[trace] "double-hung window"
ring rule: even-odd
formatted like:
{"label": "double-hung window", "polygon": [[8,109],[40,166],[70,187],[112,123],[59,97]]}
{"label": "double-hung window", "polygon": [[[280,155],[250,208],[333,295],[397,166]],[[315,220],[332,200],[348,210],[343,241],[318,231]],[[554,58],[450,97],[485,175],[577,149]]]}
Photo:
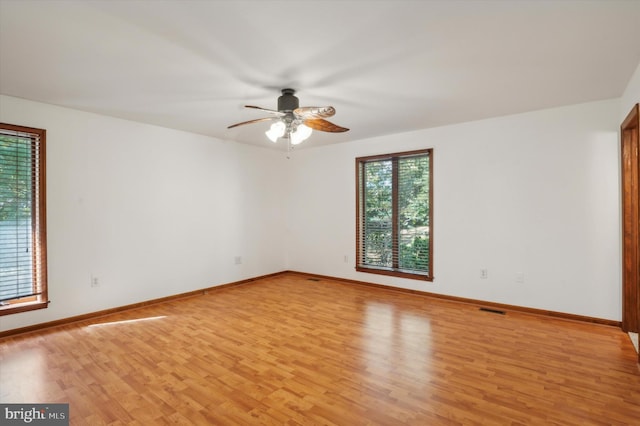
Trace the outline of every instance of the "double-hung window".
{"label": "double-hung window", "polygon": [[433,280],[433,190],[432,169],[433,153],[432,149],[356,158],[357,182],[357,212],[356,231],[357,235],[356,270],[361,271],[430,281]]}
{"label": "double-hung window", "polygon": [[4,315],[47,307],[48,302],[47,291],[45,200],[45,130],[0,123],[0,315]]}

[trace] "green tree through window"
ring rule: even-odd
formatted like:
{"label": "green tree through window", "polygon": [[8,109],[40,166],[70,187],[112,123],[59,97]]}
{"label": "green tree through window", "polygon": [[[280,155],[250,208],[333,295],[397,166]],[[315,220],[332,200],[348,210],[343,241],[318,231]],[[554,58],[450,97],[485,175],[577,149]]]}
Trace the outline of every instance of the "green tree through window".
{"label": "green tree through window", "polygon": [[357,270],[362,271],[429,280],[433,279],[432,268],[432,149],[412,152],[357,158],[356,163],[358,172],[357,189],[357,235]]}

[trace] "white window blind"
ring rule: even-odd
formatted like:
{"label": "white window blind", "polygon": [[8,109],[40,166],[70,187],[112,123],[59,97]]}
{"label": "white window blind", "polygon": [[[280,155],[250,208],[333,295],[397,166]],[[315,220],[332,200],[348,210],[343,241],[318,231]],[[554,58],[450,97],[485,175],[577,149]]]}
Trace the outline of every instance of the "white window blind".
{"label": "white window blind", "polygon": [[357,158],[357,183],[357,269],[361,271],[403,276],[421,279],[432,279],[432,166],[432,149],[412,152]]}
{"label": "white window blind", "polygon": [[44,216],[44,145],[45,131],[0,123],[0,313],[4,313],[22,303],[46,302],[46,244]]}

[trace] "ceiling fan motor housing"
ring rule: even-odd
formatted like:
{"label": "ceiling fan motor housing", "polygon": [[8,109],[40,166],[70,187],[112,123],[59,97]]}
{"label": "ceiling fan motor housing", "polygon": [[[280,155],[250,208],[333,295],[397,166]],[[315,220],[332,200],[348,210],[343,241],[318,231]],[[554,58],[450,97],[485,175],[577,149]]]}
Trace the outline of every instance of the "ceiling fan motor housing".
{"label": "ceiling fan motor housing", "polygon": [[283,89],[282,94],[278,99],[278,111],[285,112],[291,112],[299,107],[299,100],[295,95],[295,90],[291,89]]}

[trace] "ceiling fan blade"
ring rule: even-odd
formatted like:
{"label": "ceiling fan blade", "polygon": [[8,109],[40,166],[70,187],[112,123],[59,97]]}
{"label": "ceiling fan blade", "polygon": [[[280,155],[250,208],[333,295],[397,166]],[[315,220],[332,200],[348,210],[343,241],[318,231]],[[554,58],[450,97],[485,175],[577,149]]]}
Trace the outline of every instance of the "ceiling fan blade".
{"label": "ceiling fan blade", "polygon": [[248,124],[256,123],[261,122],[276,120],[276,118],[274,117],[264,117],[266,118],[261,118],[247,121],[234,124],[227,127],[227,129],[229,129]]}
{"label": "ceiling fan blade", "polygon": [[274,110],[264,108],[257,106],[249,105],[245,105],[246,108],[250,108],[255,109],[272,114],[279,116],[283,116],[287,114],[286,113]]}
{"label": "ceiling fan blade", "polygon": [[302,107],[298,108],[293,111],[295,116],[302,119],[325,118],[330,117],[334,115],[336,111],[332,106],[327,106],[325,107]]}
{"label": "ceiling fan blade", "polygon": [[348,131],[349,129],[334,124],[326,120],[319,118],[314,119],[307,119],[303,121],[303,124],[315,130],[327,132],[331,132],[335,133]]}

